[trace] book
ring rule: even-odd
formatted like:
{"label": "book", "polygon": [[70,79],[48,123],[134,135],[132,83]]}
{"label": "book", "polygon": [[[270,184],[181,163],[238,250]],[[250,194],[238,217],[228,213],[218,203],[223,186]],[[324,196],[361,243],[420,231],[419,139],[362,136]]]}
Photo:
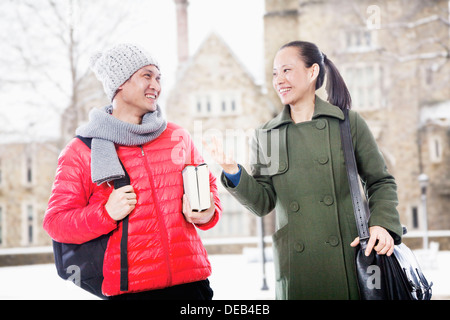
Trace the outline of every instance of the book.
{"label": "book", "polygon": [[183,180],[184,191],[189,201],[192,211],[202,211],[207,209],[211,206],[210,199],[209,169],[208,168],[208,164],[204,163],[197,166],[190,165],[185,167],[182,172]]}

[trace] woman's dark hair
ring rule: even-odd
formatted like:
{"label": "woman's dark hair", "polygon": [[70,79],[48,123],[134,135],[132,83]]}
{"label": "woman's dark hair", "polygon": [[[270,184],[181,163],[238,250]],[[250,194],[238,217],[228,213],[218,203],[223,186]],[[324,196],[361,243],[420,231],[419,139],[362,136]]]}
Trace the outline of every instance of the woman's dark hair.
{"label": "woman's dark hair", "polygon": [[326,91],[328,95],[328,102],[342,109],[351,109],[351,97],[347,87],[342,77],[336,67],[319,49],[314,43],[303,41],[294,41],[286,44],[281,47],[280,50],[289,47],[293,47],[298,49],[300,57],[307,68],[311,67],[315,62],[319,65],[320,69],[316,84],[316,90],[320,88],[323,84],[325,77],[326,69],[327,71],[327,78]]}

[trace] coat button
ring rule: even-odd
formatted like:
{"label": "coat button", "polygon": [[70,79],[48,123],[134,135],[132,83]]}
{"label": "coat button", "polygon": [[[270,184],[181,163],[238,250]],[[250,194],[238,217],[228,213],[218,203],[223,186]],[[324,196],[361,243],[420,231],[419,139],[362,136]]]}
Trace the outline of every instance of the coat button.
{"label": "coat button", "polygon": [[329,159],[328,158],[327,156],[321,156],[323,157],[319,157],[318,162],[323,165],[327,163]]}
{"label": "coat button", "polygon": [[324,120],[320,119],[316,122],[316,128],[320,130],[324,129],[326,126],[326,122]]}
{"label": "coat button", "polygon": [[290,203],[290,210],[294,212],[297,212],[299,209],[299,204],[295,201],[294,201]]}
{"label": "coat button", "polygon": [[301,242],[296,242],[294,246],[295,251],[299,253],[303,252],[304,250],[304,244]]}
{"label": "coat button", "polygon": [[334,247],[336,247],[339,243],[339,239],[335,236],[330,236],[327,241],[328,244]]}
{"label": "coat button", "polygon": [[324,204],[328,206],[331,206],[334,202],[333,197],[329,195],[328,195],[324,197],[323,200]]}

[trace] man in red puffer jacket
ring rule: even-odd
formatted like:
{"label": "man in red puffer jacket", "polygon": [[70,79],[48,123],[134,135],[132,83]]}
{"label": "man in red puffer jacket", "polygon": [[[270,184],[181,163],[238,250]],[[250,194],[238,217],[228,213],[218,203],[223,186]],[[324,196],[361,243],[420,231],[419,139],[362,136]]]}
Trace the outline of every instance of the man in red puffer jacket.
{"label": "man in red puffer jacket", "polygon": [[[54,183],[43,225],[50,236],[57,242],[80,244],[111,232],[104,259],[102,291],[104,295],[115,298],[212,299],[212,292],[207,279],[211,273],[211,266],[196,228],[206,230],[216,226],[222,211],[214,175],[210,174],[211,208],[201,212],[192,212],[188,201],[183,195],[183,181],[181,172],[185,166],[202,164],[203,160],[186,130],[165,120],[157,103],[161,91],[159,66],[157,62],[138,45],[123,44],[91,57],[91,68],[102,82],[106,93],[112,102],[112,106],[91,110],[89,123],[77,129],[77,134],[92,139],[91,150],[80,139],[73,139],[61,153]],[[118,222],[128,215],[128,291],[120,291],[120,246],[122,227]],[[130,176],[130,185],[114,190],[111,182],[124,175],[120,160]]]}

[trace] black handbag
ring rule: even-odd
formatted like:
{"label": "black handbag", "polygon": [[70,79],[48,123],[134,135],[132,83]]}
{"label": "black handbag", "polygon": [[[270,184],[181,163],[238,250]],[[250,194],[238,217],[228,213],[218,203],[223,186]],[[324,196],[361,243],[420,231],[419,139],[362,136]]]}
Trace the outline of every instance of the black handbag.
{"label": "black handbag", "polygon": [[[365,256],[365,251],[369,238],[368,218],[370,214],[366,199],[364,199],[361,193],[358,181],[358,174],[351,136],[350,124],[348,114],[348,109],[344,109],[345,120],[340,122],[341,139],[344,151],[344,155],[355,217],[360,241],[360,245],[356,247],[355,257],[357,278],[360,292],[360,298],[364,300],[430,300],[432,295],[431,287],[432,283],[429,284],[422,271],[412,251],[404,244],[395,245],[394,251],[391,256],[383,255],[378,255],[373,249],[369,256]],[[406,228],[403,228],[403,233],[406,234]]]}

